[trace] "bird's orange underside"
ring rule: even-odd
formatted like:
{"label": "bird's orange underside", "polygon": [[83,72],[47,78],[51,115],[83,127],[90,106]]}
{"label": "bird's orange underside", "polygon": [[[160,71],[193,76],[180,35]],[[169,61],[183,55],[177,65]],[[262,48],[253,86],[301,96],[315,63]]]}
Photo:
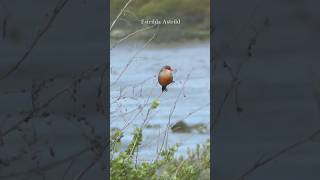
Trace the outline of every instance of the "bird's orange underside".
{"label": "bird's orange underside", "polygon": [[171,81],[173,81],[171,76],[161,76],[163,77],[159,77],[159,80],[158,78],[160,85],[165,86],[171,83],[173,82]]}

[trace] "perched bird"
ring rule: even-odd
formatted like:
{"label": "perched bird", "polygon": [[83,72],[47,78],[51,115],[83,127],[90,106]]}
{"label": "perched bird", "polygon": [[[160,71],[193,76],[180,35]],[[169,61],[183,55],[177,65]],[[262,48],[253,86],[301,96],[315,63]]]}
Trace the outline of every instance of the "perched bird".
{"label": "perched bird", "polygon": [[166,87],[170,84],[174,82],[173,79],[173,70],[170,66],[166,65],[167,66],[162,67],[159,73],[158,77],[158,81],[159,83],[162,87],[162,92],[165,91],[167,91],[167,88]]}

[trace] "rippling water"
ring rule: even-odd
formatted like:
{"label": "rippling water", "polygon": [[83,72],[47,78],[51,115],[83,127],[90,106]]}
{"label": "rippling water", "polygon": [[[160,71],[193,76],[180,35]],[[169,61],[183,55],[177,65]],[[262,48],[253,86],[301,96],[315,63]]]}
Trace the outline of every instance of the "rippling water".
{"label": "rippling water", "polygon": [[[129,121],[129,125],[125,129],[125,135],[122,142],[126,145],[130,142],[134,128],[139,127],[147,115],[148,106],[139,114],[139,106],[143,106],[147,101],[151,102],[161,95],[161,87],[158,85],[156,76],[162,66],[169,65],[177,70],[174,74],[175,83],[168,86],[168,91],[160,96],[160,106],[149,114],[150,119],[148,124],[152,127],[144,129],[143,134],[143,142],[139,152],[139,156],[141,160],[152,160],[156,156],[157,150],[162,142],[165,130],[169,119],[169,115],[176,101],[177,101],[170,123],[171,125],[183,119],[190,126],[198,123],[202,123],[206,125],[208,129],[205,133],[194,132],[190,133],[174,133],[169,130],[168,142],[168,146],[172,145],[176,143],[182,143],[176,155],[185,155],[188,147],[193,148],[198,144],[204,143],[210,138],[209,134],[210,114],[209,98],[210,92],[210,53],[209,42],[195,43],[165,46],[155,45],[149,46],[141,51],[143,44],[139,43],[134,43],[118,46],[111,51],[111,73],[110,77],[111,87],[111,117],[110,128],[123,128]],[[117,79],[132,57],[135,57],[132,62],[118,81]],[[186,81],[186,77],[190,72],[190,78]],[[185,88],[181,91],[185,80]],[[177,99],[180,92],[181,96]],[[189,116],[192,111],[193,113]]]}

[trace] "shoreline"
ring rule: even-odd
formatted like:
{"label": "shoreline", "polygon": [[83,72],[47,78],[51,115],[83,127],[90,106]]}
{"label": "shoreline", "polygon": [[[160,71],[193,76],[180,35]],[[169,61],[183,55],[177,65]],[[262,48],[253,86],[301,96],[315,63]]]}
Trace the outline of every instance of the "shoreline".
{"label": "shoreline", "polygon": [[[203,40],[192,39],[180,41],[173,41],[165,42],[167,41],[159,42],[153,42],[151,41],[149,45],[145,48],[150,49],[159,49],[178,48],[185,47],[189,48],[200,45],[206,45],[210,46],[210,38]],[[139,44],[143,45],[145,41],[146,40],[134,38],[136,39],[131,39],[124,43],[120,43],[115,46],[114,48],[121,47],[121,48],[126,47],[128,47]],[[119,39],[110,39],[110,47],[113,47],[118,40]]]}
{"label": "shoreline", "polygon": [[[180,42],[195,41],[203,41],[210,40],[210,31],[208,30],[194,30],[190,29],[188,30],[184,30],[172,28],[162,28],[164,29],[160,29],[156,37],[153,41],[153,42],[162,43]],[[111,31],[110,36],[110,40],[113,41],[119,40],[123,38],[136,31],[137,30],[129,30],[131,31],[121,28],[117,29],[115,29]],[[138,33],[129,38],[130,40],[132,39],[141,40],[148,39],[153,35],[154,31],[151,29],[143,32]]]}

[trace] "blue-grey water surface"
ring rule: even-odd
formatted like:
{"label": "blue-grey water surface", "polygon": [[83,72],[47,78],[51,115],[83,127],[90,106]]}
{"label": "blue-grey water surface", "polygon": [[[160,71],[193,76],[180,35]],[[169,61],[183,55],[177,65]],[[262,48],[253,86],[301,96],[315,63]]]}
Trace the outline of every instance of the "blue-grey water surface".
{"label": "blue-grey water surface", "polygon": [[[209,129],[203,133],[196,132],[188,133],[175,133],[169,132],[168,146],[180,143],[177,155],[185,155],[188,148],[193,148],[198,144],[203,144],[209,139],[210,109],[209,103],[210,89],[210,68],[209,64],[210,52],[209,42],[185,43],[184,44],[163,46],[159,45],[150,45],[142,49],[143,44],[139,43],[132,43],[118,46],[111,50],[110,79],[111,87],[110,91],[111,97],[111,118],[110,127],[122,129],[128,121],[131,124],[124,130],[125,134],[122,140],[126,146],[132,138],[132,133],[135,127],[139,127],[146,116],[149,105],[135,118],[134,117],[138,112],[137,108],[141,105],[143,106],[147,99],[151,102],[161,94],[161,88],[157,81],[157,75],[161,67],[165,65],[169,65],[177,70],[174,74],[174,83],[168,86],[168,91],[160,96],[160,106],[149,114],[150,120],[148,124],[153,127],[143,129],[143,142],[139,152],[139,158],[142,160],[153,160],[156,156],[157,150],[162,143],[162,139],[169,119],[169,115],[180,92],[183,86],[184,80],[186,82],[185,86],[178,100],[171,119],[171,125],[183,119],[189,126],[199,123],[205,124]],[[131,63],[118,81],[113,84],[132,57],[135,57]],[[190,72],[190,78],[186,81],[186,77]],[[122,98],[119,99],[120,93]],[[194,112],[189,116],[190,112]]]}

